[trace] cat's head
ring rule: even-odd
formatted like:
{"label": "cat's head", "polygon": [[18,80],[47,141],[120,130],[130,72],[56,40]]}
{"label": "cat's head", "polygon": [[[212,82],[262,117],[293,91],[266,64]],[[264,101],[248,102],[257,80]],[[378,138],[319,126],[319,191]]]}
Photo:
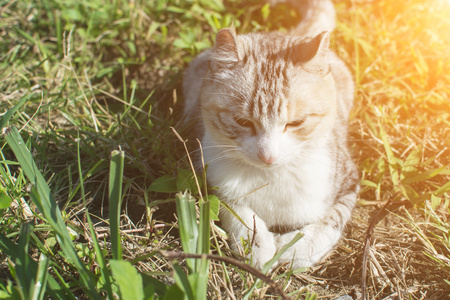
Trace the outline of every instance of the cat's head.
{"label": "cat's head", "polygon": [[223,29],[217,34],[214,48],[210,52],[209,62],[210,66],[203,83],[200,99],[205,129],[215,145],[234,147],[234,151],[229,151],[228,156],[262,167],[282,165],[293,161],[308,147],[313,147],[315,143],[330,133],[334,123],[336,112],[336,93],[334,80],[329,68],[329,33],[323,33],[312,39],[278,34],[253,34],[236,36],[231,29]]}

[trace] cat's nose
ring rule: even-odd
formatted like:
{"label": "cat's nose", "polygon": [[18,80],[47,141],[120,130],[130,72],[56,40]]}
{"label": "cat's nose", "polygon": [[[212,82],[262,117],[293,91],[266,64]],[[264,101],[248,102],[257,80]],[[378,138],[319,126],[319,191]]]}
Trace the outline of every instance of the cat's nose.
{"label": "cat's nose", "polygon": [[267,155],[263,153],[259,152],[261,153],[258,153],[258,158],[263,162],[267,164],[272,164],[276,159],[276,157],[271,155]]}

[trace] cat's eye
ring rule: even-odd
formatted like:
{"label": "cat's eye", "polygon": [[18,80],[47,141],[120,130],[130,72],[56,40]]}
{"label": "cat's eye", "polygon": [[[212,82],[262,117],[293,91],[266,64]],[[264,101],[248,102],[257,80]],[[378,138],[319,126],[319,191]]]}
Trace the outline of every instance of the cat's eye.
{"label": "cat's eye", "polygon": [[234,119],[237,124],[242,127],[247,128],[251,130],[253,135],[256,134],[256,128],[253,122],[249,120],[240,118],[235,118],[237,119]]}
{"label": "cat's eye", "polygon": [[295,121],[291,122],[290,122],[286,124],[285,129],[290,128],[295,129],[300,127],[304,124],[305,120],[306,119],[302,119],[298,120]]}

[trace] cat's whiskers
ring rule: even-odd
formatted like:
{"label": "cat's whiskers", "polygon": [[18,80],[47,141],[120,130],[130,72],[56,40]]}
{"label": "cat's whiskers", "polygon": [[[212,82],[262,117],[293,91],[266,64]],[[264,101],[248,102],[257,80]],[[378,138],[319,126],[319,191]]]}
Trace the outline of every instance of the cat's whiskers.
{"label": "cat's whiskers", "polygon": [[216,163],[220,161],[225,160],[230,158],[230,156],[226,155],[222,155],[224,156],[219,156],[211,160],[205,163],[210,164]]}
{"label": "cat's whiskers", "polygon": [[[216,148],[237,148],[237,146],[233,145],[215,145],[203,146],[203,144],[201,148],[189,151],[189,155],[191,156],[196,155],[203,152],[204,150]],[[187,158],[189,156],[186,154],[177,161],[179,164],[182,160]]]}
{"label": "cat's whiskers", "polygon": [[208,163],[213,163],[217,162],[221,160],[230,159],[236,159],[237,156],[235,155],[229,155],[235,153],[239,153],[238,149],[228,149],[220,152],[214,158],[207,162]]}
{"label": "cat's whiskers", "polygon": [[222,145],[218,144],[220,145],[208,145],[206,146],[202,145],[201,149],[198,149],[190,151],[190,155],[191,154],[195,152],[197,152],[201,150],[205,150],[215,148],[237,148],[237,146],[233,145]]}

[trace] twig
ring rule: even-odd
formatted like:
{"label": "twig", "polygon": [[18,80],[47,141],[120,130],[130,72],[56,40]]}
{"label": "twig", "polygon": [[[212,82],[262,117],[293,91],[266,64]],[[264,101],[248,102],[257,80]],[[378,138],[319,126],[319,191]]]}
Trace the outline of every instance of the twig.
{"label": "twig", "polygon": [[[148,231],[148,229],[146,228],[137,228],[135,229],[121,230],[121,233],[125,234],[132,233],[136,233]],[[109,236],[109,232],[105,232],[107,233],[99,234],[98,234],[97,238],[101,238]],[[152,227],[154,228],[161,228],[167,226],[166,224],[157,224]],[[107,228],[103,229],[106,231],[109,231],[109,229]]]}
{"label": "twig", "polygon": [[372,243],[372,235],[375,227],[391,210],[395,210],[402,206],[403,206],[409,203],[408,201],[402,201],[394,202],[388,201],[372,218],[368,228],[366,232],[366,236],[363,249],[363,254],[361,282],[361,286],[362,300],[366,300],[366,286],[367,268],[367,264],[369,249]]}
{"label": "twig", "polygon": [[282,299],[291,299],[284,291],[281,287],[274,282],[271,278],[254,268],[249,265],[231,257],[221,256],[210,254],[194,254],[186,253],[175,251],[160,251],[161,255],[169,259],[185,259],[189,258],[200,259],[204,258],[206,259],[225,262],[225,263],[234,265],[243,270],[257,277],[267,283],[274,291],[280,295]]}
{"label": "twig", "polygon": [[[68,61],[69,66],[61,65],[64,67],[71,71],[72,71],[74,77],[81,92],[86,104],[88,109],[89,109],[91,117],[93,121],[96,133],[97,132],[99,132],[98,124],[99,124],[98,118],[96,116],[92,107],[92,102],[94,101],[89,101],[78,76],[72,64],[71,56],[70,51],[70,38],[72,34],[73,30],[73,27],[69,33],[69,36],[67,40],[67,47],[65,50],[68,52],[64,52],[64,59]],[[90,86],[90,90],[92,91],[92,89]],[[90,82],[87,83],[90,84]]]}
{"label": "twig", "polygon": [[41,94],[41,100],[38,106],[38,107],[32,116],[19,130],[19,132],[23,130],[31,121],[36,115],[41,107],[43,100],[43,91]]}
{"label": "twig", "polygon": [[199,197],[201,200],[203,204],[205,201],[203,197],[201,189],[199,183],[199,181],[196,174],[194,165],[191,158],[186,144],[187,140],[184,140],[178,133],[175,129],[174,127],[170,127],[173,132],[179,140],[181,142],[182,142],[184,147],[187,154],[187,157],[192,170],[196,185],[198,190]]}
{"label": "twig", "polygon": [[256,216],[254,213],[253,218],[253,234],[251,242],[250,246],[251,245],[253,247],[255,245],[256,241],[257,228],[256,227]]}
{"label": "twig", "polygon": [[137,111],[142,113],[146,115],[149,113],[136,106],[131,104],[108,92],[101,89],[98,90],[98,91],[103,94],[115,100],[132,108]]}

